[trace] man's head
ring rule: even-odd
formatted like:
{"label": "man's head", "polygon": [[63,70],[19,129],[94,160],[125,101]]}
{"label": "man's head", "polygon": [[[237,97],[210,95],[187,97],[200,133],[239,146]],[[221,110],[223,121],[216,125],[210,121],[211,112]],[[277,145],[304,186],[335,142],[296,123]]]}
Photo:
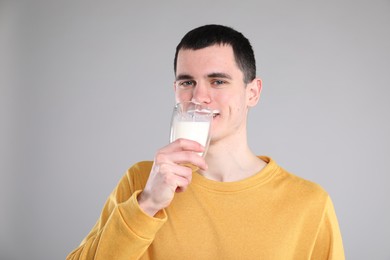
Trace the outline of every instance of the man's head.
{"label": "man's head", "polygon": [[256,76],[256,66],[255,59],[252,47],[248,39],[244,37],[241,33],[236,31],[232,28],[220,25],[205,25],[192,30],[186,34],[176,48],[174,63],[174,71],[176,75],[178,51],[187,49],[196,50],[215,45],[229,45],[232,47],[237,65],[244,75],[244,82],[247,83],[251,82]]}
{"label": "man's head", "polygon": [[193,30],[186,35],[178,46],[175,57],[175,79],[174,86],[176,102],[193,101],[203,104],[214,110],[220,111],[214,116],[211,131],[211,143],[224,140],[235,143],[234,146],[246,141],[246,130],[247,114],[250,108],[255,106],[258,102],[261,90],[261,79],[255,77],[255,61],[252,49],[247,39],[241,34],[228,27],[216,25],[207,25]]}

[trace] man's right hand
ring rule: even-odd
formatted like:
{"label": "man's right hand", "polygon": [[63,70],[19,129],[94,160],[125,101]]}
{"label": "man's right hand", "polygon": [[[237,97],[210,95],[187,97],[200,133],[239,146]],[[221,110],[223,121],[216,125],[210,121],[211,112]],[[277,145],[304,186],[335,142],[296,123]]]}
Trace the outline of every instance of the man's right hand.
{"label": "man's right hand", "polygon": [[197,142],[185,139],[178,139],[158,151],[155,157],[151,172],[144,189],[138,196],[138,201],[140,206],[145,212],[151,216],[154,216],[158,211],[167,207],[171,202],[174,196],[175,192],[181,192],[186,190],[192,179],[192,169],[188,166],[183,165],[188,163],[198,167],[203,170],[208,169],[204,158],[198,154],[204,151],[204,147]]}

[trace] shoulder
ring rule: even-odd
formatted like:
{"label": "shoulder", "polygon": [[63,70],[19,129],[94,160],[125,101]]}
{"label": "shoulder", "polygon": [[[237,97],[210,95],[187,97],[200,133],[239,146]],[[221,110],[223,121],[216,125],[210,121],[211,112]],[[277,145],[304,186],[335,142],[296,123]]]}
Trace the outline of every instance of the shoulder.
{"label": "shoulder", "polygon": [[326,192],[323,187],[319,184],[312,181],[299,176],[282,169],[283,174],[285,179],[293,185],[294,185],[300,190],[303,192],[312,192],[319,193],[324,195],[327,193]]}
{"label": "shoulder", "polygon": [[327,191],[319,184],[296,175],[289,172],[280,167],[279,173],[277,179],[276,177],[278,183],[283,189],[286,193],[285,195],[297,200],[304,201],[311,203],[320,204],[324,207],[329,197]]}
{"label": "shoulder", "polygon": [[141,161],[139,162],[138,162],[133,165],[128,169],[128,173],[133,175],[142,174],[143,174],[146,172],[148,175],[152,167],[153,163],[153,161]]}
{"label": "shoulder", "polygon": [[277,190],[284,190],[292,194],[301,195],[305,195],[305,194],[313,196],[324,197],[328,196],[327,192],[318,184],[314,182],[301,177],[290,172],[286,170],[278,164],[277,165],[276,161],[269,157],[261,156],[260,158],[266,162],[268,171],[272,173],[273,176],[272,181],[273,188]]}
{"label": "shoulder", "polygon": [[292,209],[300,214],[302,218],[310,219],[312,221],[319,223],[323,217],[323,215],[327,210],[330,198],[326,190],[320,185],[312,181],[302,178],[283,169],[280,169],[280,171],[276,178],[276,185],[277,194],[276,196],[281,205],[287,205],[287,208]]}

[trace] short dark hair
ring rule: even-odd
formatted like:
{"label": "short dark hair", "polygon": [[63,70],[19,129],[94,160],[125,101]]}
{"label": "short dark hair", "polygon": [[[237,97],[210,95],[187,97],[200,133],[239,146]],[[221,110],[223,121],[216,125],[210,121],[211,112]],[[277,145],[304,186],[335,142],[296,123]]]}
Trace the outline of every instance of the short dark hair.
{"label": "short dark hair", "polygon": [[248,39],[241,33],[233,29],[233,28],[221,25],[209,24],[211,25],[206,25],[193,29],[186,34],[176,48],[176,51],[174,61],[174,72],[176,75],[178,53],[182,49],[187,49],[196,50],[208,47],[214,45],[229,45],[232,47],[237,65],[244,74],[244,82],[247,83],[251,82],[256,76],[256,65],[254,53],[251,45]]}

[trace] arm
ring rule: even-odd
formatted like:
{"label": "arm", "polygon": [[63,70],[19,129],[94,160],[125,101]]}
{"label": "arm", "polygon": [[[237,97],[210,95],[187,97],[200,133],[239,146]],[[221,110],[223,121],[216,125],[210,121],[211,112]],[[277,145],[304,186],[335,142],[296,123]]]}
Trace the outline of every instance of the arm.
{"label": "arm", "polygon": [[203,169],[207,167],[203,157],[199,156],[196,152],[200,152],[204,149],[200,144],[189,140],[178,140],[159,150],[152,167],[145,167],[140,164],[133,166],[122,179],[115,190],[111,194],[104,207],[97,223],[87,237],[82,241],[81,245],[68,256],[66,260],[109,259],[137,259],[142,256],[154,239],[156,233],[168,219],[164,210],[171,202],[176,191],[184,191],[190,182],[192,173],[191,169],[180,164],[188,162],[198,166]]}
{"label": "arm", "polygon": [[328,197],[325,208],[321,223],[319,228],[314,246],[311,257],[313,259],[344,260],[345,258],[343,246],[342,239],[337,218],[335,212],[334,207],[330,198]]}
{"label": "arm", "polygon": [[155,234],[165,222],[167,218],[164,210],[160,211],[153,217],[151,217],[142,211],[138,204],[137,199],[140,190],[133,192],[129,181],[131,168],[126,176],[124,176],[116,188],[109,197],[102,211],[100,218],[86,238],[82,242],[78,248],[68,255],[67,260],[76,259],[84,260],[85,259],[138,259],[145,251],[153,240]]}

